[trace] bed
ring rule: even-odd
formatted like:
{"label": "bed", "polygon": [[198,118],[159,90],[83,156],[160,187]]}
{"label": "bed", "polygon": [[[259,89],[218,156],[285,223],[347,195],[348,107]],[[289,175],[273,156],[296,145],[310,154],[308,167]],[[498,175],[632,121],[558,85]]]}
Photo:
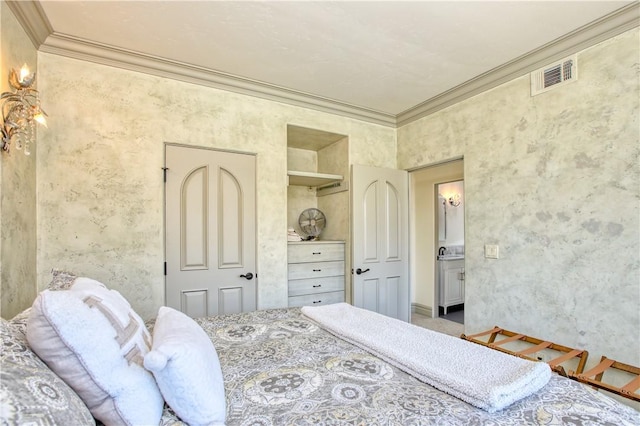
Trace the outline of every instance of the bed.
{"label": "bed", "polygon": [[[218,353],[223,373],[227,404],[227,425],[257,426],[278,425],[422,425],[430,424],[451,425],[562,425],[566,424],[595,425],[640,425],[640,413],[580,383],[555,374],[541,390],[494,413],[473,406],[424,383],[385,361],[327,331],[301,312],[300,308],[257,311],[241,314],[195,319],[213,341]],[[161,421],[164,426],[184,424],[166,407]]]}
{"label": "bed", "polygon": [[[49,288],[38,295],[33,306],[9,321],[0,318],[0,424],[92,425],[99,419],[106,424],[155,424],[177,426],[185,424],[169,406],[173,406],[184,420],[200,411],[211,411],[216,423],[231,426],[306,425],[607,425],[640,425],[640,412],[576,381],[552,373],[546,364],[528,361],[472,343],[343,304],[312,307],[265,310],[193,320],[170,308],[161,307],[155,320],[144,322],[119,293],[94,280],[55,270]],[[509,379],[524,383],[528,393],[519,395],[524,387],[508,387],[499,396],[516,397],[497,406],[493,401],[471,398],[478,381],[464,381],[477,375],[481,386],[494,372],[509,371],[511,363],[525,362],[527,370]],[[161,362],[172,340],[184,358]],[[218,372],[208,386],[198,386],[200,378],[214,370]],[[475,355],[460,365],[461,353],[467,350],[469,344]],[[524,381],[533,371],[545,381]],[[424,365],[429,365],[439,359],[438,367],[425,374]],[[171,402],[189,395],[191,405],[186,410],[183,401]],[[435,379],[444,375],[450,389]],[[168,388],[162,383],[173,372]],[[202,368],[214,361],[217,368]],[[192,355],[201,361],[189,362]]]}

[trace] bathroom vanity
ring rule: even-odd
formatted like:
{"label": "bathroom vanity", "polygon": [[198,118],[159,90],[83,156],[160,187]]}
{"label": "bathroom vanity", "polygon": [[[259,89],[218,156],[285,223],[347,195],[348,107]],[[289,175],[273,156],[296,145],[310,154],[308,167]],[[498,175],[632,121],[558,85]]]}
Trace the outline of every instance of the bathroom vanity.
{"label": "bathroom vanity", "polygon": [[445,316],[447,313],[447,309],[451,306],[459,305],[464,303],[465,284],[464,277],[465,273],[464,268],[464,256],[440,256],[438,261],[439,273],[439,306],[443,307]]}

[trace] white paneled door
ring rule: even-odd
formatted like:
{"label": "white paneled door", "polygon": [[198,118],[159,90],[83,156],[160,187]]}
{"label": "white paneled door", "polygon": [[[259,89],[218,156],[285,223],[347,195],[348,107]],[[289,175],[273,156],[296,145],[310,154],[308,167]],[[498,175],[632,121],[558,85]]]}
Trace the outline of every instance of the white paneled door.
{"label": "white paneled door", "polygon": [[166,248],[166,304],[193,317],[252,311],[256,309],[256,197],[255,156],[251,155],[166,144],[165,218]]}
{"label": "white paneled door", "polygon": [[406,171],[400,170],[353,165],[351,179],[353,249],[352,247],[353,287],[353,305],[409,322],[410,302],[408,268],[408,175]]}

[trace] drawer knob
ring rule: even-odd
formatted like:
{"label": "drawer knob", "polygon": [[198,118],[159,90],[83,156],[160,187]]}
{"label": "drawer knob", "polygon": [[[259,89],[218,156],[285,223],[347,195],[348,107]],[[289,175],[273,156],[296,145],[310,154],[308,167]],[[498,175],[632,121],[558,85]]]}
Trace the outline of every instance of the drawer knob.
{"label": "drawer knob", "polygon": [[323,302],[320,300],[316,301],[311,302],[314,304],[321,303]]}
{"label": "drawer knob", "polygon": [[322,253],[320,252],[314,252],[311,254],[315,255],[319,255]]}
{"label": "drawer knob", "polygon": [[311,287],[316,288],[320,288],[321,286],[321,284],[317,284],[319,285],[314,285]]}
{"label": "drawer knob", "polygon": [[321,272],[321,269],[313,269],[314,272]]}

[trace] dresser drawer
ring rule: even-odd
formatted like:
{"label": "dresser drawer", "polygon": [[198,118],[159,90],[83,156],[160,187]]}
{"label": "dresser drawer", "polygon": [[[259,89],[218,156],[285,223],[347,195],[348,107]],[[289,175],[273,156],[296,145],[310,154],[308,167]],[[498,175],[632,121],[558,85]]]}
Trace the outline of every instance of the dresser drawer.
{"label": "dresser drawer", "polygon": [[288,267],[288,279],[292,280],[332,276],[344,275],[344,261],[337,261],[333,262],[317,262],[311,263],[289,264]]}
{"label": "dresser drawer", "polygon": [[306,295],[290,297],[288,299],[288,307],[315,306],[344,302],[344,291],[337,291],[335,292],[320,293],[313,295]]}
{"label": "dresser drawer", "polygon": [[333,276],[329,277],[323,277],[304,279],[294,280],[288,281],[288,296],[295,296],[325,292],[340,291],[344,291],[344,276]]}
{"label": "dresser drawer", "polygon": [[288,244],[288,263],[313,262],[336,261],[344,260],[344,243],[323,243],[303,242],[305,243]]}

